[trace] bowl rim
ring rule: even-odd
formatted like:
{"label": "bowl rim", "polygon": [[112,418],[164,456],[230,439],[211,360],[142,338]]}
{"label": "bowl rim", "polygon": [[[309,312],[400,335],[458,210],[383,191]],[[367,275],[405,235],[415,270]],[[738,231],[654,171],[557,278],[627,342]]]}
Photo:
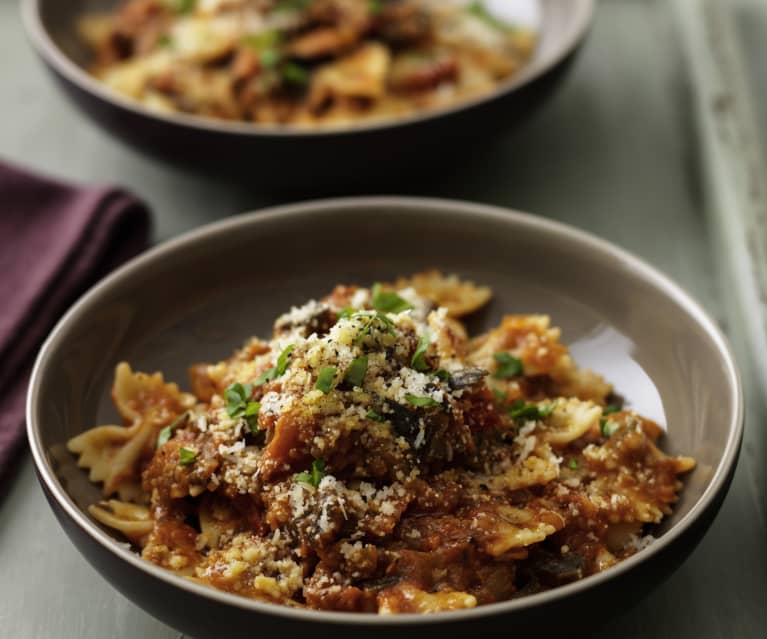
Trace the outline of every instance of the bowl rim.
{"label": "bowl rim", "polygon": [[273,125],[222,120],[214,118],[181,113],[170,113],[154,112],[137,101],[109,89],[101,82],[94,78],[62,51],[52,38],[42,22],[40,8],[42,0],[19,0],[23,25],[30,41],[37,52],[57,73],[79,89],[131,114],[178,126],[182,126],[206,132],[233,135],[249,134],[254,136],[316,138],[353,135],[357,133],[385,131],[419,124],[426,121],[442,119],[461,111],[472,109],[500,98],[547,75],[575,51],[585,38],[593,21],[596,0],[574,0],[576,14],[573,30],[550,57],[534,69],[529,65],[487,94],[441,107],[400,117],[387,118],[379,121],[348,126],[336,125],[313,129],[294,125]]}
{"label": "bowl rim", "polygon": [[[690,295],[659,270],[625,250],[593,234],[560,222],[509,209],[464,201],[414,197],[373,196],[324,199],[271,207],[234,216],[199,227],[158,245],[126,263],[86,292],[59,321],[39,351],[30,380],[26,406],[27,434],[38,477],[46,490],[81,531],[112,554],[148,575],[191,594],[256,613],[324,624],[391,626],[429,625],[452,621],[460,621],[536,608],[573,596],[617,578],[671,546],[725,495],[736,463],[744,429],[744,399],[740,373],[728,342],[714,321]],[[309,610],[256,601],[189,581],[144,560],[93,523],[69,496],[58,480],[41,442],[39,419],[40,379],[49,365],[52,351],[66,336],[67,331],[104,293],[130,279],[135,272],[149,268],[171,254],[244,228],[257,232],[259,224],[309,215],[331,215],[374,207],[385,214],[404,210],[413,215],[438,217],[447,212],[452,215],[505,223],[510,229],[521,227],[546,234],[553,241],[565,242],[619,262],[651,286],[676,302],[706,334],[716,348],[723,362],[723,377],[734,409],[729,419],[727,440],[721,459],[701,496],[678,522],[651,545],[606,571],[554,589],[513,600],[432,615],[403,615],[381,616],[375,614]]]}

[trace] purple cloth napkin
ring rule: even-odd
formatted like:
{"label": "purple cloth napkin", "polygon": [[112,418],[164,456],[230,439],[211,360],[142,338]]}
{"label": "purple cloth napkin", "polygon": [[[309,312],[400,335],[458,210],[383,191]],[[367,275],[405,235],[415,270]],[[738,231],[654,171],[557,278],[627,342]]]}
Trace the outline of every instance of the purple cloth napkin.
{"label": "purple cloth napkin", "polygon": [[15,451],[23,438],[26,390],[35,356],[42,342],[60,317],[82,292],[118,265],[142,250],[146,245],[149,227],[149,214],[145,205],[124,191],[110,187],[77,187],[28,173],[0,162],[0,478],[9,468]]}

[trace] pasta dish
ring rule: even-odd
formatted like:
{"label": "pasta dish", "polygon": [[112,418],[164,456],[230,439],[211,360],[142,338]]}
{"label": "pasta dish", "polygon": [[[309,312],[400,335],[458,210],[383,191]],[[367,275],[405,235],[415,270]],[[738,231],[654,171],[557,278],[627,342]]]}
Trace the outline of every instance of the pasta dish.
{"label": "pasta dish", "polygon": [[109,14],[86,14],[78,28],[92,55],[91,73],[110,88],[157,112],[178,112],[229,120],[314,127],[326,125],[349,126],[359,122],[394,118],[484,95],[520,70],[534,50],[537,36],[530,30],[507,23],[490,11],[482,0],[467,3],[441,0],[124,0]]}
{"label": "pasta dish", "polygon": [[539,592],[604,571],[652,542],[651,528],[669,514],[682,486],[680,475],[694,468],[694,459],[667,455],[657,447],[662,427],[624,406],[601,375],[578,367],[546,315],[506,315],[497,328],[470,338],[460,320],[489,302],[491,290],[435,270],[370,287],[342,286],[277,318],[270,339],[251,338],[227,360],[190,366],[190,393],[164,380],[162,373],[134,372],[126,362],[117,366],[112,396],[123,423],[96,427],[69,440],[68,447],[93,481],[103,483],[104,500],[88,509],[99,523],[122,534],[146,561],[203,584],[257,600],[313,609],[386,614],[425,613],[468,608]]}

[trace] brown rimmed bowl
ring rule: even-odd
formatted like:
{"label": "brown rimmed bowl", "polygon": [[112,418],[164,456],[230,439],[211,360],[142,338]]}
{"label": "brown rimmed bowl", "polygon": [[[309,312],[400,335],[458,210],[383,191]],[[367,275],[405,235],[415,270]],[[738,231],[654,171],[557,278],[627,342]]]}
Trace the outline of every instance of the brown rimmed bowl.
{"label": "brown rimmed bowl", "polygon": [[[119,269],[88,292],[57,325],[42,348],[33,373],[28,398],[28,436],[41,485],[56,516],[75,545],[105,579],[154,616],[193,636],[288,636],[379,637],[401,635],[465,636],[466,632],[510,634],[532,628],[566,632],[591,627],[613,610],[623,610],[671,573],[700,541],[724,499],[736,464],[743,428],[743,397],[738,371],[725,339],[707,314],[681,289],[650,266],[609,243],[568,226],[516,212],[474,204],[412,198],[365,198],[332,200],[286,206],[226,219],[158,246]],[[611,570],[550,591],[474,609],[427,616],[385,617],[294,609],[253,601],[193,583],[143,561],[119,539],[88,516],[86,507],[102,496],[64,447],[69,438],[96,424],[116,419],[109,395],[115,363],[128,359],[138,370],[161,370],[184,385],[188,363],[223,358],[250,334],[268,335],[274,317],[289,306],[324,293],[340,282],[365,284],[433,266],[492,286],[496,298],[469,326],[475,332],[494,325],[504,313],[547,312],[559,326],[577,361],[606,375],[634,408],[667,426],[663,449],[696,457],[699,466],[689,475],[673,514],[654,532],[658,540]]]}
{"label": "brown rimmed bowl", "polygon": [[90,55],[77,34],[76,23],[83,13],[107,9],[117,4],[117,0],[21,0],[23,19],[31,43],[63,90],[84,112],[114,136],[139,149],[170,161],[227,176],[266,189],[318,191],[381,186],[422,175],[441,175],[468,160],[489,142],[533,112],[559,83],[590,26],[594,9],[593,0],[538,0],[541,13],[540,42],[530,64],[487,96],[401,119],[352,127],[314,130],[223,121],[181,114],[162,114],[150,111],[135,101],[112,91],[86,72]]}

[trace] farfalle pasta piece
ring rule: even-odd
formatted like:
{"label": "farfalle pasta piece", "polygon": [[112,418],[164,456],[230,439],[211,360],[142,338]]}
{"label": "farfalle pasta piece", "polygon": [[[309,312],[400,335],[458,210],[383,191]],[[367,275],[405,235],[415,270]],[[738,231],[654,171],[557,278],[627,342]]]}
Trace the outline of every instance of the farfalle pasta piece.
{"label": "farfalle pasta piece", "polygon": [[397,289],[413,288],[417,294],[430,300],[437,306],[446,308],[450,317],[458,318],[473,313],[489,302],[492,297],[491,288],[477,285],[470,281],[462,280],[456,275],[445,275],[437,270],[431,270],[414,275],[409,278],[399,278],[392,286]]}
{"label": "farfalle pasta piece", "polygon": [[553,409],[545,420],[545,425],[540,431],[540,435],[544,441],[554,446],[564,446],[582,437],[591,430],[598,429],[600,419],[602,415],[602,407],[590,401],[583,401],[576,398],[559,398],[553,402]]}
{"label": "farfalle pasta piece", "polygon": [[139,462],[148,459],[154,452],[158,431],[196,403],[193,395],[180,392],[176,384],[166,384],[161,373],[151,375],[133,372],[127,363],[117,365],[112,394],[116,407],[129,426],[107,425],[95,427],[69,440],[67,446],[69,451],[79,456],[78,466],[89,469],[89,479],[94,482],[103,482],[103,492],[105,496],[112,495],[125,485],[135,485],[140,474]]}
{"label": "farfalle pasta piece", "polygon": [[[499,327],[469,342],[467,358],[471,363],[494,373],[498,370],[499,365],[495,358],[498,353],[507,353],[521,361],[523,376],[530,378],[546,377],[549,383],[543,386],[544,394],[574,397],[603,404],[613,388],[601,376],[586,369],[578,368],[569,353],[567,347],[560,343],[561,330],[550,326],[550,318],[545,315],[509,315],[504,317]],[[518,379],[494,379],[493,383],[511,396],[519,396],[523,393]]]}
{"label": "farfalle pasta piece", "polygon": [[154,523],[148,508],[132,503],[112,499],[88,506],[89,513],[99,522],[120,532],[134,544],[143,546],[147,537],[153,529]]}

